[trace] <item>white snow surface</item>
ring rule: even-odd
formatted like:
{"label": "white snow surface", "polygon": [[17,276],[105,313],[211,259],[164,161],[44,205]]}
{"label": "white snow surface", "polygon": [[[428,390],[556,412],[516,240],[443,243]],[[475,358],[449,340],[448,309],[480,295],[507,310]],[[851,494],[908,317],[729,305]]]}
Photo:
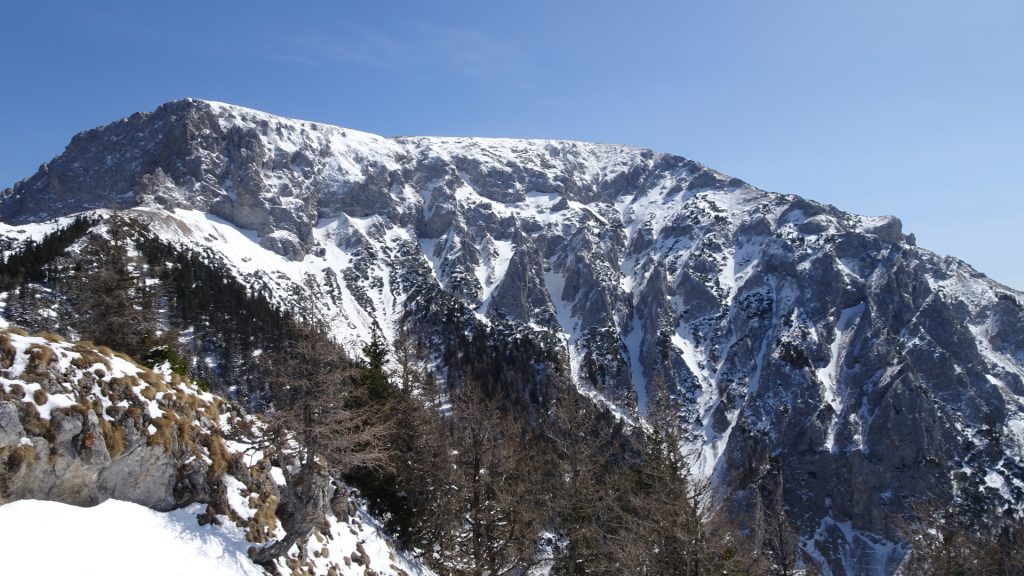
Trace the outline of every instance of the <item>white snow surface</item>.
{"label": "white snow surface", "polygon": [[74,574],[80,576],[135,576],[142,573],[151,576],[257,576],[265,573],[245,555],[249,545],[239,533],[233,534],[210,525],[200,527],[194,518],[203,506],[197,505],[164,514],[136,504],[115,500],[108,500],[92,508],[82,508],[60,503],[35,500],[22,500],[0,506],[0,540],[5,551],[0,557],[0,574]]}
{"label": "white snow surface", "polygon": [[830,355],[830,361],[826,366],[815,370],[819,380],[822,383],[825,401],[833,408],[834,413],[832,422],[829,427],[825,445],[831,451],[834,446],[834,439],[837,428],[840,421],[839,416],[842,412],[843,404],[840,397],[841,392],[836,388],[839,380],[839,371],[842,367],[840,363],[845,353],[849,338],[856,321],[863,312],[865,305],[862,303],[855,306],[842,310],[836,324],[833,339],[829,347]]}
{"label": "white snow surface", "polygon": [[[835,573],[828,564],[819,546],[826,542],[830,533],[840,535],[852,547],[844,550],[838,559],[845,574],[871,576],[889,576],[894,568],[903,557],[906,548],[899,544],[873,534],[854,529],[849,521],[836,521],[830,514],[822,518],[813,537],[800,541],[800,547],[809,558],[813,558],[818,563],[822,576],[831,576]],[[858,550],[858,554],[853,554],[851,550]]]}

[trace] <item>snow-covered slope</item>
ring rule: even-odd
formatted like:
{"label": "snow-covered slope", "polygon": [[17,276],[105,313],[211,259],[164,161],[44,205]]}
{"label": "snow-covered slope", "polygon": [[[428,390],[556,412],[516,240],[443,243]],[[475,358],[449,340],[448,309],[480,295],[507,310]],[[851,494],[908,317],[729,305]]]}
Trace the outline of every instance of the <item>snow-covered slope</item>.
{"label": "snow-covered slope", "polygon": [[[91,342],[68,343],[54,335],[29,336],[16,329],[0,330],[0,482],[0,573],[191,574],[263,574],[248,560],[247,549],[286,535],[275,513],[298,469],[284,448],[271,456],[237,439],[239,426],[262,426],[260,420],[172,372],[167,362],[151,370]],[[337,489],[331,488],[330,510],[324,510],[325,523],[278,560],[280,570],[307,568],[317,574],[362,575],[369,569],[380,575],[426,575],[431,573],[399,551],[354,492],[339,481]],[[66,503],[40,502],[36,498]]]}
{"label": "snow-covered slope", "polygon": [[246,556],[247,542],[237,534],[232,535],[211,525],[200,527],[194,521],[196,510],[184,509],[163,513],[132,503],[110,500],[89,509],[50,501],[24,500],[0,506],[0,536],[7,552],[0,557],[0,571],[6,574],[36,574],[98,576],[149,574],[155,576],[181,576],[195,574],[214,576],[257,576],[265,573]]}
{"label": "snow-covered slope", "polygon": [[[112,499],[88,508],[42,500],[23,500],[0,506],[0,538],[8,552],[0,556],[0,572],[7,574],[35,574],[94,576],[134,576],[141,573],[154,576],[260,576],[266,573],[249,559],[247,551],[252,544],[238,528],[209,524],[202,526],[196,523],[196,516],[203,513],[205,506],[197,504],[168,512],[159,512],[137,504]],[[334,522],[329,539],[324,539],[315,561],[317,574],[327,574],[331,564],[338,575],[362,576],[367,568],[361,563],[330,562],[328,558],[351,558],[357,547],[365,551],[369,566],[380,574],[396,573],[387,568],[401,566],[403,574],[425,574],[423,570],[394,557],[394,553],[370,524],[357,531]]]}
{"label": "snow-covered slope", "polygon": [[454,298],[481,324],[504,322],[560,354],[566,374],[577,387],[631,421],[667,403],[695,451],[698,470],[713,479],[720,495],[741,493],[750,486],[775,487],[800,528],[809,557],[827,560],[826,572],[852,573],[842,558],[859,558],[885,574],[900,557],[894,525],[908,498],[924,494],[1018,511],[1024,501],[1022,430],[1024,413],[1024,295],[989,280],[965,264],[918,248],[894,217],[860,217],[798,197],[766,192],[686,159],[633,147],[555,141],[460,138],[387,138],[221,104],[185,99],[74,137],[65,153],[5,194],[0,209],[7,239],[33,234],[20,227],[88,209],[123,209],[164,240],[202,252],[300,316],[325,320],[339,340],[357,351],[376,322],[390,339],[404,323],[429,334],[438,293]]}

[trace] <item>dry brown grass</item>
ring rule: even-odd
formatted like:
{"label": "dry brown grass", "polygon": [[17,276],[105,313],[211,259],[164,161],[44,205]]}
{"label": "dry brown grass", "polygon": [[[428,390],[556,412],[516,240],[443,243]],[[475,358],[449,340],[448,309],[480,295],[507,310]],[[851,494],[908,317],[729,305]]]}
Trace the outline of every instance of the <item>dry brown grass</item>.
{"label": "dry brown grass", "polygon": [[164,396],[165,401],[188,418],[194,419],[197,412],[201,410],[202,406],[202,401],[195,396],[179,390],[173,392],[173,395]]}
{"label": "dry brown grass", "polygon": [[260,504],[249,523],[247,530],[247,539],[253,542],[265,542],[274,536],[274,529],[277,524],[276,509],[278,505],[278,498],[272,495],[263,499]]}
{"label": "dry brown grass", "polygon": [[150,370],[145,370],[138,375],[138,378],[159,392],[163,392],[167,391],[166,381],[163,376]]}
{"label": "dry brown grass", "polygon": [[146,399],[151,401],[155,400],[156,396],[158,392],[156,388],[152,386],[148,385],[141,389],[140,393],[142,397]]}
{"label": "dry brown grass", "polygon": [[22,336],[29,336],[28,332],[22,328],[17,326],[10,326],[6,330],[10,333]]}
{"label": "dry brown grass", "polygon": [[63,343],[67,341],[60,335],[55,333],[49,332],[43,332],[36,335],[39,337],[41,337],[52,343]]}
{"label": "dry brown grass", "polygon": [[6,391],[4,386],[0,386],[0,401],[11,400],[18,402],[21,402],[24,398],[24,388],[19,384],[9,384]]}
{"label": "dry brown grass", "polygon": [[203,410],[204,415],[212,422],[216,423],[219,419],[220,415],[220,406],[219,402],[215,401],[206,405]]}
{"label": "dry brown grass", "polygon": [[39,388],[33,392],[33,400],[37,406],[41,406],[45,405],[49,399],[49,395],[45,389]]}
{"label": "dry brown grass", "polygon": [[85,404],[75,403],[68,407],[60,410],[63,411],[71,411],[76,413],[84,419],[88,417],[88,413],[92,410],[91,408],[91,404]]}
{"label": "dry brown grass", "polygon": [[35,449],[33,445],[28,445],[20,444],[12,450],[6,458],[5,466],[7,473],[12,475],[17,473],[24,467],[32,467],[36,461]]}
{"label": "dry brown grass", "polygon": [[209,457],[212,462],[209,471],[209,477],[212,479],[220,479],[227,473],[231,456],[221,436],[211,434],[205,438],[205,443]]}
{"label": "dry brown grass", "polygon": [[133,376],[116,377],[111,379],[106,386],[106,391],[109,398],[112,402],[116,403],[122,400],[134,400],[135,396],[132,389],[138,384],[138,380]]}
{"label": "dry brown grass", "polygon": [[20,384],[16,383],[9,386],[9,393],[12,398],[19,401],[23,400],[25,396],[25,392],[24,387]]}
{"label": "dry brown grass", "polygon": [[159,417],[151,420],[151,423],[157,431],[147,438],[147,444],[151,446],[163,446],[166,452],[173,452],[175,439],[174,439],[176,427],[174,421],[167,417]]}
{"label": "dry brown grass", "polygon": [[33,343],[27,350],[29,356],[29,360],[26,367],[26,372],[41,375],[45,374],[49,371],[49,366],[54,360],[54,350],[48,346],[41,346]]}
{"label": "dry brown grass", "polygon": [[23,403],[19,405],[22,425],[28,437],[37,436],[47,438],[50,436],[50,421],[46,419],[41,418],[35,404],[31,403]]}
{"label": "dry brown grass", "polygon": [[194,431],[191,421],[174,417],[174,421],[178,432],[178,436],[181,443],[181,447],[185,450],[198,455],[199,451],[196,445],[193,433]]}
{"label": "dry brown grass", "polygon": [[10,368],[16,355],[16,350],[11,343],[10,337],[7,332],[0,332],[0,369],[6,369]]}
{"label": "dry brown grass", "polygon": [[[109,371],[111,367],[108,358],[96,353],[93,349],[85,348],[79,344],[72,348],[72,351],[79,353],[80,355],[72,360],[71,364],[78,369],[85,370],[89,369],[98,364],[102,365]],[[101,378],[104,376],[98,376]]]}
{"label": "dry brown grass", "polygon": [[200,454],[193,435],[193,428],[191,422],[180,418],[172,412],[165,412],[164,416],[152,419],[150,423],[156,428],[156,432],[147,439],[147,444],[154,446],[159,445],[164,447],[169,452],[173,452],[177,449],[184,453]]}
{"label": "dry brown grass", "polygon": [[144,411],[143,407],[136,404],[132,404],[127,407],[126,411],[129,417],[141,428]]}
{"label": "dry brown grass", "polygon": [[113,350],[106,346],[100,345],[94,347],[98,353],[108,357],[113,357],[115,354]]}
{"label": "dry brown grass", "polygon": [[103,434],[105,444],[112,460],[123,454],[126,448],[126,437],[124,429],[110,422],[104,418],[99,418],[100,427]]}

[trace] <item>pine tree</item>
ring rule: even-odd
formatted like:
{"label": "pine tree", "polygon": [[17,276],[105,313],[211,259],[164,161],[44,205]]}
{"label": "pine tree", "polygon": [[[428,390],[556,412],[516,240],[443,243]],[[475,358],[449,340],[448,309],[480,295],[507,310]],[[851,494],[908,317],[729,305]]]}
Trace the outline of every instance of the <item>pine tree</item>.
{"label": "pine tree", "polygon": [[365,359],[365,364],[360,382],[367,392],[369,398],[376,402],[384,401],[390,398],[394,390],[386,368],[388,356],[388,346],[378,323],[374,320],[371,326],[370,341],[362,349]]}

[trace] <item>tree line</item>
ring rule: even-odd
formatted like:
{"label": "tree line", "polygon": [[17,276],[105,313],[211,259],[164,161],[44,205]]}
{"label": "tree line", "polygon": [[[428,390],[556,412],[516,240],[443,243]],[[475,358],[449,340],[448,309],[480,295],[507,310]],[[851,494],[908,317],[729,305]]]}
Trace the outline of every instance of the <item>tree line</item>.
{"label": "tree line", "polygon": [[[474,379],[472,370],[455,387],[439,386],[431,374],[429,355],[403,332],[387,347],[375,328],[361,358],[351,359],[322,332],[306,328],[267,361],[275,395],[268,434],[291,434],[303,448],[289,460],[302,479],[296,486],[323,486],[329,477],[337,477],[358,488],[400,543],[440,573],[463,576],[522,573],[542,566],[562,575],[679,575],[772,573],[772,557],[753,549],[748,533],[716,517],[709,504],[707,484],[693,477],[667,413],[651,420],[646,433],[627,426],[568,385],[537,410],[541,418],[524,418],[513,395]],[[255,557],[267,561],[317,526],[323,491],[315,487],[291,493],[284,516],[293,520],[288,538],[260,549]]]}

